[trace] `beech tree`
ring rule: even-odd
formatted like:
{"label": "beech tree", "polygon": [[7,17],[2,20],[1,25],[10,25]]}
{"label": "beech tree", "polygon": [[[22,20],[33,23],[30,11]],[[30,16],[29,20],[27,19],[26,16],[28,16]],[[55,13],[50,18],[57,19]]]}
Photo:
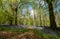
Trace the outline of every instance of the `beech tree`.
{"label": "beech tree", "polygon": [[53,3],[52,5],[53,0],[45,0],[45,2],[47,2],[49,10],[49,14],[50,22],[50,26],[52,29],[56,29],[57,25],[55,19],[54,10],[53,12],[54,7],[53,9]]}

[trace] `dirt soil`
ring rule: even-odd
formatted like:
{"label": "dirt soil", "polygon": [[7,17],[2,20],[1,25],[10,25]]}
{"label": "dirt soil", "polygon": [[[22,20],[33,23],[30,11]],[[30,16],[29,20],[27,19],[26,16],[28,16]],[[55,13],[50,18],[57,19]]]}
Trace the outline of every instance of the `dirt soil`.
{"label": "dirt soil", "polygon": [[30,32],[21,33],[19,32],[12,32],[0,31],[0,39],[43,39],[43,37],[37,37],[34,33]]}

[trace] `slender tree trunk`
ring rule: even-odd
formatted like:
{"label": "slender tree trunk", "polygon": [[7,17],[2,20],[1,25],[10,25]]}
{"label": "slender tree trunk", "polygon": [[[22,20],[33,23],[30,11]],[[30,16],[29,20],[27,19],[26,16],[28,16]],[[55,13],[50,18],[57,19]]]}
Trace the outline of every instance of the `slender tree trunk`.
{"label": "slender tree trunk", "polygon": [[42,22],[41,15],[40,16],[40,26],[42,26]]}
{"label": "slender tree trunk", "polygon": [[12,20],[10,20],[10,25],[12,25]]}
{"label": "slender tree trunk", "polygon": [[15,8],[15,25],[17,25],[17,8]]}
{"label": "slender tree trunk", "polygon": [[49,12],[50,22],[50,26],[52,29],[56,29],[57,25],[56,25],[54,13],[53,8],[52,2],[48,3]]}
{"label": "slender tree trunk", "polygon": [[8,14],[9,25],[12,25],[12,19]]}

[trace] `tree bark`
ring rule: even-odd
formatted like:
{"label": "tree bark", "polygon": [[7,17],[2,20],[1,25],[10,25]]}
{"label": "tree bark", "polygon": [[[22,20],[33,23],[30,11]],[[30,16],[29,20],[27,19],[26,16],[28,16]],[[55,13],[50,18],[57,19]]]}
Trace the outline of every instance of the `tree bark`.
{"label": "tree bark", "polygon": [[14,25],[12,23],[12,20],[10,20],[10,25]]}
{"label": "tree bark", "polygon": [[16,11],[15,16],[15,25],[17,25],[17,8],[15,8],[15,13]]}
{"label": "tree bark", "polygon": [[49,13],[50,22],[50,26],[52,29],[56,29],[57,25],[56,25],[54,13],[53,8],[52,2],[50,2],[48,3]]}

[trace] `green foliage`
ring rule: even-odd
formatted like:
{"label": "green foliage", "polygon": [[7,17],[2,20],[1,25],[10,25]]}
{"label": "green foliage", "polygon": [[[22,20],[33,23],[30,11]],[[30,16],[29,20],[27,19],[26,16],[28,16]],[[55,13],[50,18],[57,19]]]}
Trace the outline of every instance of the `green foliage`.
{"label": "green foliage", "polygon": [[[42,27],[43,26],[45,22],[46,27],[48,25],[49,27],[50,23],[49,18],[48,8],[46,8],[47,6],[45,3],[46,1],[47,1],[48,2],[54,1],[55,2],[53,3],[58,3],[56,2],[55,1],[56,0],[44,0],[45,1],[44,4],[43,6],[40,2],[43,1],[43,0],[38,1],[40,0],[1,0],[0,3],[0,24],[6,23],[9,24],[11,20],[13,25],[15,22],[16,13],[15,9],[17,8],[17,20],[18,24],[21,24],[19,25],[26,23],[25,24],[29,26],[30,25],[34,25],[34,22],[36,26],[40,26],[41,24],[39,23],[42,23]],[[30,15],[30,11],[28,7],[32,7],[33,10],[37,10],[33,12],[35,13],[36,11],[37,15],[36,19],[35,19],[31,16]],[[24,12],[25,14],[24,16],[22,12],[23,9],[26,9],[26,12]],[[27,15],[27,19],[26,17]],[[47,20],[46,18],[47,16]],[[57,4],[56,5],[57,7]],[[46,7],[43,7],[44,6]],[[23,18],[22,19],[22,17],[23,17]],[[33,19],[34,19],[34,20],[33,21]],[[25,19],[25,22],[24,21]],[[58,22],[57,21],[57,23],[58,23]]]}

